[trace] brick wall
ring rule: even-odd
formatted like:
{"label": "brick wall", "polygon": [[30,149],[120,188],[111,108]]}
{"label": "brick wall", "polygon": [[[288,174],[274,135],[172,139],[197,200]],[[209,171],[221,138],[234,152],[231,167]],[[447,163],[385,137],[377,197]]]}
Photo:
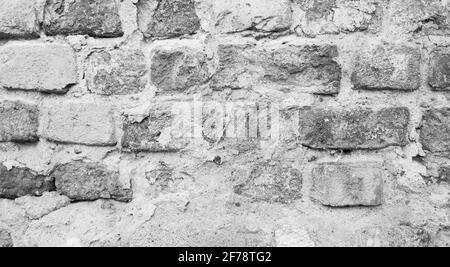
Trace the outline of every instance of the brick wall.
{"label": "brick wall", "polygon": [[449,246],[450,240],[450,4],[443,0],[57,0],[0,0],[0,246]]}

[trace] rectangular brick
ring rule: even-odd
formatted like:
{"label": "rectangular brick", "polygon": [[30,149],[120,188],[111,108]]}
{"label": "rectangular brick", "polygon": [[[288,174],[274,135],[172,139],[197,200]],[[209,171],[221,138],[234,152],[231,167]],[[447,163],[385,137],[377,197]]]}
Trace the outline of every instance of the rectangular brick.
{"label": "rectangular brick", "polygon": [[450,91],[450,51],[441,50],[437,50],[432,52],[430,63],[430,68],[428,82],[432,89],[436,91]]}
{"label": "rectangular brick", "polygon": [[36,196],[40,196],[45,192],[54,191],[54,181],[49,177],[43,175],[39,175],[27,168],[20,168],[16,167],[8,168],[2,164],[0,164],[0,198],[14,199],[25,196],[29,195]]}
{"label": "rectangular brick", "polygon": [[209,77],[209,73],[207,63],[207,55],[201,51],[187,47],[167,48],[165,47],[156,49],[151,59],[151,79],[153,84],[158,88],[158,92],[162,93],[179,92],[185,92],[193,88],[198,87],[206,82]]}
{"label": "rectangular brick", "polygon": [[147,68],[145,56],[141,50],[120,49],[109,51],[100,51],[91,53],[88,58],[87,63],[86,78],[89,91],[101,95],[117,95],[136,94],[141,92],[147,87]]}
{"label": "rectangular brick", "polygon": [[302,36],[314,37],[318,35],[327,34],[338,34],[342,32],[346,33],[367,31],[374,32],[378,31],[380,23],[379,1],[339,0],[293,0],[294,5],[298,6],[302,12],[300,18],[300,24],[296,29],[298,34]]}
{"label": "rectangular brick", "polygon": [[[176,107],[171,104],[163,103],[153,106],[142,121],[136,121],[128,117],[125,120],[123,127],[122,147],[127,150],[138,152],[176,152],[188,146],[191,136],[187,136],[191,133],[191,119],[175,113]],[[181,126],[180,128],[176,126]]]}
{"label": "rectangular brick", "polygon": [[35,1],[25,0],[0,0],[0,39],[11,38],[38,38],[40,34],[39,31],[37,14],[38,14]]}
{"label": "rectangular brick", "polygon": [[408,128],[410,117],[409,109],[400,107],[401,108],[386,108],[378,110],[368,109],[337,110],[331,109],[307,108],[301,108],[297,114],[294,110],[293,116],[298,114],[299,122],[299,141],[305,146],[316,149],[341,149],[346,150],[367,149],[371,150],[385,148],[391,146],[405,146],[408,142]]}
{"label": "rectangular brick", "polygon": [[45,7],[43,27],[47,35],[89,35],[95,37],[118,37],[123,35],[122,24],[119,13],[119,3],[115,0],[47,0]]}
{"label": "rectangular brick", "polygon": [[431,152],[450,152],[450,108],[441,108],[439,109],[431,109],[424,112],[420,132],[420,139],[424,149]]}
{"label": "rectangular brick", "polygon": [[196,33],[200,28],[200,20],[196,12],[195,4],[195,0],[139,0],[136,5],[137,9],[137,19],[139,28],[146,38],[173,38]]}
{"label": "rectangular brick", "polygon": [[19,101],[0,101],[0,142],[31,142],[38,141],[38,135],[37,137],[39,113],[38,107],[35,105],[23,103]]}
{"label": "rectangular brick", "polygon": [[91,101],[86,102],[80,101],[66,101],[59,103],[54,103],[47,105],[42,109],[41,122],[41,136],[49,140],[62,143],[79,144],[98,146],[114,146],[117,142],[115,132],[115,125],[112,107],[108,103]]}
{"label": "rectangular brick", "polygon": [[96,163],[76,162],[69,163],[60,165],[53,171],[52,176],[55,181],[56,189],[59,193],[69,198],[74,201],[91,201],[101,199],[112,199],[125,202],[131,201],[133,193],[132,190],[121,183],[119,177],[120,177],[119,172],[109,170],[105,165]]}
{"label": "rectangular brick", "polygon": [[36,42],[24,42],[18,43],[6,44],[0,48],[0,86],[13,90],[20,90],[37,91],[55,93],[66,93],[71,85],[76,84],[78,79],[74,50],[69,46],[60,44],[48,44]]}
{"label": "rectangular brick", "polygon": [[406,46],[396,46],[380,45],[374,48],[370,48],[363,51],[358,54],[355,59],[355,63],[351,79],[354,89],[359,90],[393,90],[412,91],[416,90],[420,87],[421,81],[420,68],[421,54],[419,49]]}
{"label": "rectangular brick", "polygon": [[250,172],[243,177],[241,172],[232,172],[238,176],[234,178],[241,182],[234,186],[234,192],[239,195],[250,198],[254,201],[274,203],[291,203],[302,198],[303,175],[299,170],[288,165],[277,162],[259,162],[246,170]]}
{"label": "rectangular brick", "polygon": [[214,0],[214,9],[216,30],[221,33],[228,33],[239,32],[247,30],[252,30],[266,32],[276,32],[289,29],[292,23],[292,13],[290,0],[230,0],[226,1],[220,0]]}
{"label": "rectangular brick", "polygon": [[377,206],[382,204],[383,198],[383,183],[382,164],[374,162],[357,162],[355,163],[323,163],[314,168],[312,172],[312,180],[311,197],[326,206],[337,207],[360,206]]}
{"label": "rectangular brick", "polygon": [[250,89],[260,86],[273,88],[282,91],[290,90],[293,91],[317,94],[336,94],[340,91],[341,67],[335,60],[338,54],[337,47],[332,45],[306,45],[280,44],[268,45],[261,47],[256,47],[251,44],[221,44],[218,49],[219,65],[215,74],[212,79],[211,86],[216,90],[221,90],[226,88],[237,89]]}

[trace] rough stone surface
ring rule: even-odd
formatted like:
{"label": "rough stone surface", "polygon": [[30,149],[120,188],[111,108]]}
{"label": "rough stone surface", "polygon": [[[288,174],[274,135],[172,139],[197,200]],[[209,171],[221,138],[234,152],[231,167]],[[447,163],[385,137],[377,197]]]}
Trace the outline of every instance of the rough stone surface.
{"label": "rough stone surface", "polygon": [[415,34],[432,35],[446,35],[450,33],[449,6],[449,2],[437,0],[393,0],[389,2],[387,17],[389,25],[392,27],[392,32],[396,34],[401,33]]}
{"label": "rough stone surface", "polygon": [[0,248],[9,248],[14,246],[12,238],[10,232],[4,229],[0,229]]}
{"label": "rough stone surface", "polygon": [[304,108],[299,111],[299,141],[304,145],[311,148],[320,149],[342,149],[346,150],[363,149],[378,149],[390,146],[405,146],[408,142],[408,128],[410,117],[410,113],[407,108],[387,108],[379,110],[363,109],[359,109],[343,111],[309,108]]}
{"label": "rough stone surface", "polygon": [[96,37],[118,37],[123,35],[122,24],[119,14],[119,7],[118,1],[114,0],[47,0],[45,9],[43,26],[47,35],[88,35]]}
{"label": "rough stone surface", "polygon": [[0,142],[33,142],[38,140],[37,132],[38,130],[38,124],[39,112],[36,105],[24,103],[19,101],[0,101]]}
{"label": "rough stone surface", "polygon": [[234,0],[228,1],[214,0],[214,9],[216,30],[221,33],[228,33],[239,32],[247,30],[253,30],[265,32],[277,32],[289,29],[292,22],[292,16],[290,0]]}
{"label": "rough stone surface", "polygon": [[406,46],[402,47],[378,46],[376,48],[363,52],[356,56],[354,71],[351,78],[354,89],[369,90],[399,90],[410,91],[418,89],[421,81],[420,77],[420,63],[421,57],[420,50]]}
{"label": "rough stone surface", "polygon": [[91,92],[101,95],[123,95],[143,92],[147,84],[147,68],[145,55],[139,50],[130,50],[118,49],[120,50],[94,52],[89,56],[86,74],[87,78],[88,88]]}
{"label": "rough stone surface", "polygon": [[429,77],[429,83],[433,90],[440,91],[446,91],[450,90],[450,52],[442,51],[435,51],[431,57]]}
{"label": "rough stone surface", "polygon": [[56,189],[61,194],[68,197],[73,201],[79,201],[103,199],[111,199],[128,202],[132,199],[132,192],[130,188],[125,188],[120,181],[118,172],[109,170],[106,166],[95,163],[74,162],[58,166],[51,175],[55,180]]}
{"label": "rough stone surface", "polygon": [[158,49],[153,56],[151,62],[151,79],[153,84],[158,88],[159,92],[183,92],[193,87],[198,86],[206,82],[209,77],[206,59],[206,55],[200,51],[196,51],[188,48],[181,48],[177,49]]}
{"label": "rough stone surface", "polygon": [[39,196],[46,192],[50,191],[54,191],[54,184],[53,180],[49,177],[42,175],[37,174],[33,171],[27,168],[14,167],[8,168],[4,164],[0,164],[0,198],[4,198],[13,199],[24,196],[29,195]]}
{"label": "rough stone surface", "polygon": [[16,198],[14,202],[24,210],[28,219],[34,220],[38,220],[54,211],[69,205],[70,203],[70,199],[64,196],[59,195],[57,192],[45,192],[42,196],[38,197],[26,196],[20,198]]}
{"label": "rough stone surface", "polygon": [[177,247],[314,247],[413,247],[445,246],[449,245],[450,163],[448,56],[450,52],[449,0],[0,0],[0,246]]}
{"label": "rough stone surface", "polygon": [[49,140],[62,143],[66,143],[90,145],[105,146],[114,145],[117,143],[115,131],[115,126],[112,108],[109,104],[104,102],[82,101],[68,101],[58,104],[50,104],[42,108],[41,117],[41,136]]}
{"label": "rough stone surface", "polygon": [[185,138],[185,132],[182,127],[181,129],[176,128],[178,118],[174,112],[172,104],[159,104],[154,107],[152,107],[147,116],[141,121],[135,121],[129,118],[126,118],[123,127],[124,134],[122,140],[122,147],[128,150],[134,151],[161,152],[175,152],[184,148],[189,144],[189,140]]}
{"label": "rough stone surface", "polygon": [[301,172],[294,168],[277,163],[261,163],[253,167],[247,179],[234,187],[234,193],[250,198],[255,201],[289,203],[302,198],[302,193],[303,177]]}
{"label": "rough stone surface", "polygon": [[450,151],[450,113],[450,108],[443,108],[441,109],[431,109],[424,112],[423,117],[421,128],[420,132],[421,142],[425,150],[432,152],[445,152]]}
{"label": "rough stone surface", "polygon": [[35,38],[39,37],[39,29],[38,24],[37,9],[34,1],[24,0],[17,0],[13,1],[7,0],[0,0],[0,39],[15,38]]}
{"label": "rough stone surface", "polygon": [[312,174],[312,179],[313,183],[311,191],[311,197],[324,205],[335,207],[358,206],[377,206],[382,204],[383,198],[383,184],[382,167],[380,163],[358,162],[356,163],[323,163],[313,169]]}
{"label": "rough stone surface", "polygon": [[297,29],[297,33],[311,37],[323,34],[337,34],[341,32],[362,32],[364,31],[377,32],[379,27],[380,10],[379,5],[381,1],[372,0],[368,1],[338,0],[294,0],[293,2],[299,7],[302,12],[301,22]]}
{"label": "rough stone surface", "polygon": [[184,35],[190,35],[196,33],[200,28],[200,20],[196,13],[195,2],[194,0],[140,0],[137,2],[138,18],[138,22],[139,28],[146,37],[163,38],[172,38]]}
{"label": "rough stone surface", "polygon": [[289,90],[320,94],[334,94],[339,92],[341,76],[341,67],[334,59],[337,55],[337,47],[329,45],[320,46],[314,45],[284,45],[272,47],[255,47],[252,45],[237,45],[221,44],[218,50],[219,66],[212,80],[212,86],[217,90],[226,88],[237,89],[249,89],[258,84],[275,87],[281,90]]}
{"label": "rough stone surface", "polygon": [[70,46],[59,44],[50,44],[34,42],[30,43],[25,42],[23,43],[13,43],[4,45],[0,49],[0,86],[8,89],[17,90],[21,90],[38,91],[54,93],[64,93],[68,91],[70,86],[77,83],[77,70],[74,52]]}

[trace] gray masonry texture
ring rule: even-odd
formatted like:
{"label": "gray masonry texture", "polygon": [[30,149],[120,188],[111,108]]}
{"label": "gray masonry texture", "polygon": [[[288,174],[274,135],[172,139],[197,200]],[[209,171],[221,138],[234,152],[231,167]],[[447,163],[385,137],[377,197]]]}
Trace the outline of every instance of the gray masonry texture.
{"label": "gray masonry texture", "polygon": [[38,129],[38,123],[39,113],[37,105],[30,104],[17,101],[10,101],[6,100],[0,102],[0,142],[8,142],[12,141],[17,142],[33,142],[38,141],[38,137],[37,133]]}
{"label": "gray masonry texture", "polygon": [[357,206],[376,206],[382,204],[383,185],[382,170],[381,164],[360,162],[361,163],[329,163],[321,164],[313,169],[312,176],[313,184],[312,189],[312,197],[324,205],[336,207]]}
{"label": "gray masonry texture", "polygon": [[114,0],[48,0],[45,5],[44,18],[44,30],[49,35],[71,35],[84,34],[97,37],[115,37],[123,35],[122,24],[119,13],[119,6],[118,1]]}
{"label": "gray masonry texture", "polygon": [[450,1],[433,0],[0,0],[0,247],[121,247],[206,246],[251,247],[449,247],[450,238]]}
{"label": "gray masonry texture", "polygon": [[1,187],[0,193],[0,197],[4,198],[13,199],[24,196],[28,195],[39,196],[46,192],[50,191],[54,191],[54,183],[51,178],[46,176],[42,175],[35,174],[31,169],[25,168],[15,167],[9,168],[1,164],[0,169],[0,183]]}
{"label": "gray masonry texture", "polygon": [[123,95],[141,93],[145,88],[148,80],[147,75],[147,68],[145,62],[145,56],[140,50],[114,50],[112,51],[101,51],[92,53],[88,59],[88,67],[86,71],[87,83],[88,89],[93,93],[101,95]]}
{"label": "gray masonry texture", "polygon": [[63,195],[68,197],[72,200],[81,201],[85,200],[110,199],[114,199],[120,201],[129,201],[132,197],[132,190],[123,188],[119,180],[119,173],[107,169],[106,167],[99,164],[78,162],[71,163],[58,166],[52,175],[55,181],[56,190]]}
{"label": "gray masonry texture", "polygon": [[40,34],[39,35],[38,18],[38,11],[34,2],[35,1],[23,0],[12,1],[6,0],[2,0],[0,3],[0,40],[5,39],[17,37],[20,38],[38,38]]}
{"label": "gray masonry texture", "polygon": [[0,62],[2,62],[0,69],[0,85],[11,90],[17,90],[38,91],[56,93],[66,93],[70,86],[77,83],[77,73],[75,55],[71,47],[67,45],[32,42],[19,43],[7,44],[1,47],[0,52]]}

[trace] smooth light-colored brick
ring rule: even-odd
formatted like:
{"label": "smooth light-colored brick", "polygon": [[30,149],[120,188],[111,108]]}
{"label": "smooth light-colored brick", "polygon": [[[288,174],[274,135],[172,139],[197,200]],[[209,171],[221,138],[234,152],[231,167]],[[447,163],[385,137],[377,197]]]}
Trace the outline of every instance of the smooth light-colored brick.
{"label": "smooth light-colored brick", "polygon": [[332,109],[306,108],[302,108],[298,111],[290,111],[294,117],[298,115],[299,125],[298,131],[299,135],[298,139],[301,144],[316,149],[342,149],[346,150],[365,149],[371,150],[385,148],[389,146],[405,146],[408,142],[408,128],[410,117],[410,111],[406,108],[386,108],[378,110],[368,109],[337,110]]}
{"label": "smooth light-colored brick", "polygon": [[43,27],[47,35],[88,35],[96,37],[118,37],[123,35],[122,24],[119,13],[119,1],[115,0],[47,0],[45,8]]}
{"label": "smooth light-colored brick", "polygon": [[[234,193],[247,197],[255,201],[260,201],[272,203],[290,203],[302,198],[303,175],[299,170],[278,162],[265,162],[263,163],[259,163],[252,166],[249,175],[245,177],[243,181],[237,185],[234,186]],[[241,176],[241,172],[234,172],[239,176]],[[243,179],[240,177],[235,178],[239,180]]]}
{"label": "smooth light-colored brick", "polygon": [[338,54],[336,46],[330,45],[307,45],[279,44],[256,47],[251,44],[220,44],[218,50],[219,66],[211,81],[212,87],[216,90],[222,90],[227,88],[234,89],[251,89],[256,86],[268,87],[286,91],[287,90],[304,93],[325,94],[336,94],[340,91],[341,67],[334,59]]}
{"label": "smooth light-colored brick", "polygon": [[27,0],[0,0],[0,39],[15,38],[38,38],[40,33],[39,32],[38,19],[37,15],[38,11],[36,7],[35,1]]}
{"label": "smooth light-colored brick", "polygon": [[101,95],[118,95],[135,94],[144,91],[148,80],[147,68],[145,55],[140,50],[118,49],[111,51],[105,51],[93,52],[88,59],[86,75],[88,88],[91,92]]}
{"label": "smooth light-colored brick", "polygon": [[37,137],[39,113],[37,105],[28,104],[18,101],[7,101],[0,101],[0,142],[7,142],[11,141],[16,142],[31,142],[38,141],[38,135]]}
{"label": "smooth light-colored brick", "polygon": [[286,30],[290,28],[292,21],[292,13],[290,0],[230,0],[226,1],[220,0],[213,0],[216,30],[221,33],[228,33],[239,32],[247,30],[253,30],[265,32],[276,32]]}
{"label": "smooth light-colored brick", "polygon": [[314,168],[312,172],[312,182],[311,197],[326,206],[338,207],[357,206],[377,206],[382,204],[383,200],[383,183],[382,164],[374,162],[355,162],[353,163],[323,163]]}
{"label": "smooth light-colored brick", "polygon": [[420,140],[425,150],[432,152],[445,152],[450,151],[450,108],[442,108],[438,109],[431,109],[424,112],[420,132]]}
{"label": "smooth light-colored brick", "polygon": [[41,117],[41,136],[49,140],[62,143],[80,144],[98,146],[112,146],[116,144],[115,127],[112,107],[108,103],[100,101],[66,101],[61,103],[48,104],[42,108]]}
{"label": "smooth light-colored brick", "polygon": [[22,168],[16,167],[8,168],[2,164],[0,164],[0,198],[14,199],[20,197],[29,195],[38,196],[42,195],[45,192],[54,191],[54,182],[50,177],[42,175],[37,174],[33,171],[27,168]]}
{"label": "smooth light-colored brick", "polygon": [[196,13],[195,2],[194,0],[140,0],[137,2],[138,20],[139,29],[143,32],[145,37],[164,38],[172,38],[184,35],[190,35],[196,33],[200,28],[200,20]]}
{"label": "smooth light-colored brick", "polygon": [[407,46],[380,45],[374,48],[365,50],[358,54],[355,59],[355,63],[351,79],[354,89],[359,90],[392,90],[413,91],[419,88],[421,81],[420,68],[421,54],[419,49]]}
{"label": "smooth light-colored brick", "polygon": [[0,48],[0,86],[13,90],[18,90],[37,91],[53,93],[66,93],[71,85],[76,84],[78,79],[76,62],[73,49],[69,45],[55,44],[50,44],[34,42],[9,43]]}
{"label": "smooth light-colored brick", "polygon": [[98,163],[73,162],[58,166],[51,175],[55,180],[56,189],[61,194],[68,197],[74,201],[91,201],[99,199],[113,199],[119,201],[123,201],[127,202],[132,200],[132,190],[124,187],[119,178],[119,172],[110,170],[105,166]]}
{"label": "smooth light-colored brick", "polygon": [[152,57],[151,62],[151,79],[153,84],[157,87],[159,92],[163,93],[172,92],[184,92],[193,87],[199,86],[206,82],[209,77],[209,73],[205,53],[185,47],[183,48],[175,48],[171,49],[161,48],[156,51]]}

